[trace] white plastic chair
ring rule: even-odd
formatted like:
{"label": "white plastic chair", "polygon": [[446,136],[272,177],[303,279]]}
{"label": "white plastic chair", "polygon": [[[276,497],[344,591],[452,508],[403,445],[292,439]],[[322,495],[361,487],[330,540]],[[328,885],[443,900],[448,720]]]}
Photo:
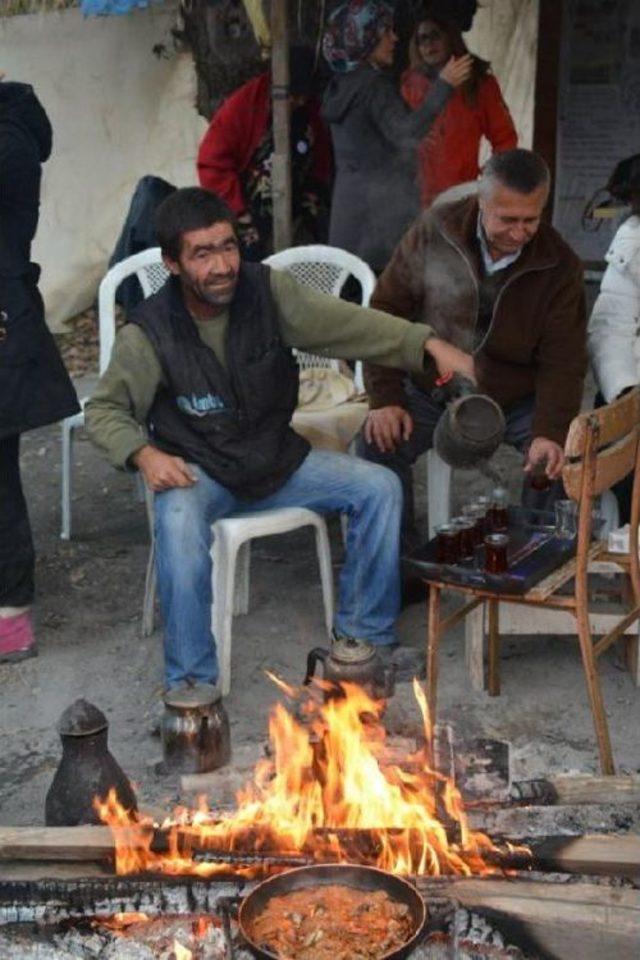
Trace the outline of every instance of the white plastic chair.
{"label": "white plastic chair", "polygon": [[[125,259],[110,269],[99,286],[98,305],[99,329],[99,374],[103,374],[108,365],[116,333],[115,310],[115,296],[118,286],[129,276],[136,275],[141,286],[145,298],[159,290],[168,276],[168,272],[162,261],[160,249],[155,246]],[[74,430],[84,425],[84,406],[88,398],[81,399],[81,412],[62,421],[61,488],[61,539],[69,540],[71,536],[71,519],[73,448]]]}
{"label": "white plastic chair", "polygon": [[224,697],[230,692],[232,619],[234,615],[248,613],[249,605],[250,558],[250,539],[288,532],[306,526],[314,527],[323,599],[326,633],[331,636],[334,613],[334,595],[330,548],[326,524],[322,516],[309,509],[291,507],[265,511],[255,514],[237,515],[220,520],[213,525],[212,560],[213,591],[212,624],[217,647],[222,693]]}
{"label": "white plastic chair", "polygon": [[[361,285],[361,306],[368,306],[376,283],[375,274],[365,262],[356,256],[339,248],[318,244],[289,248],[266,258],[263,262],[273,268],[290,272],[298,282],[315,290],[339,297],[348,278],[352,275]],[[302,370],[312,367],[327,367],[340,370],[340,361],[324,356],[311,354],[301,351],[295,351],[298,364]],[[356,386],[359,391],[364,391],[361,362],[357,362],[354,377]]]}

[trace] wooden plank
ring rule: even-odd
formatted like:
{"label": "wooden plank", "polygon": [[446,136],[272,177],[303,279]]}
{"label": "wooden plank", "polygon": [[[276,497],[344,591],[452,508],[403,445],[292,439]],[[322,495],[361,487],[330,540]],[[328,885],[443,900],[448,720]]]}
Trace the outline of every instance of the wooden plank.
{"label": "wooden plank", "polygon": [[481,691],[485,689],[484,666],[484,604],[480,604],[468,615],[465,622],[465,658],[467,674],[472,690]]}
{"label": "wooden plank", "polygon": [[549,883],[521,880],[503,880],[464,878],[436,884],[431,881],[418,881],[424,896],[450,896],[467,909],[485,909],[498,918],[499,925],[507,940],[517,940],[556,960],[601,960],[606,957],[622,960],[637,960],[640,937],[640,892],[583,883],[575,884]]}
{"label": "wooden plank", "polygon": [[602,637],[594,646],[594,654],[596,658],[600,657],[610,646],[624,635],[630,627],[634,626],[637,630],[637,622],[640,615],[640,606],[637,606],[624,617],[620,618],[618,622],[613,626],[609,632]]}
{"label": "wooden plank", "polygon": [[92,878],[106,878],[113,877],[113,867],[100,862],[78,861],[67,861],[55,862],[43,860],[7,861],[0,860],[0,888],[3,884],[21,881],[36,881],[53,880],[70,882]]}
{"label": "wooden plank", "polygon": [[0,860],[96,861],[113,854],[114,846],[111,830],[106,826],[85,825],[73,827],[0,827]]}
{"label": "wooden plank", "polygon": [[640,775],[601,776],[591,775],[575,775],[531,781],[522,781],[513,785],[512,797],[516,796],[533,801],[535,797],[544,794],[549,796],[550,803],[571,805],[598,804],[624,804],[629,803],[640,804]]}
{"label": "wooden plank", "polygon": [[603,875],[632,877],[640,877],[640,836],[631,834],[617,836],[608,834],[573,837],[548,838],[532,846],[535,864],[547,869],[551,869],[569,873],[578,873],[588,875]]}
{"label": "wooden plank", "polygon": [[[541,602],[547,599],[575,575],[577,564],[577,557],[574,557],[546,577],[524,595],[524,600],[535,602]],[[594,542],[590,547],[587,555],[589,559],[594,558],[601,552],[602,546],[600,542]],[[571,598],[557,598],[567,600]],[[505,602],[509,601],[505,597]]]}

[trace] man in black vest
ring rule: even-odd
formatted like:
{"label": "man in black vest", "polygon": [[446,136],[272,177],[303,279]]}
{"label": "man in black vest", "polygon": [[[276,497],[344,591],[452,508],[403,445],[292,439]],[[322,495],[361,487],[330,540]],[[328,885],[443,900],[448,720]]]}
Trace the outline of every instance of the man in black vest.
{"label": "man in black vest", "polygon": [[155,495],[157,578],[165,629],[165,679],[168,689],[184,681],[217,682],[218,666],[211,628],[211,524],[235,512],[294,506],[346,514],[350,523],[334,633],[375,645],[402,668],[415,669],[415,664],[395,642],[394,623],[400,607],[399,561],[400,483],[389,469],[337,453],[312,449],[290,426],[298,395],[298,370],[291,347],[347,359],[364,358],[414,371],[422,370],[427,352],[442,371],[456,370],[469,374],[470,357],[433,336],[431,329],[309,290],[288,275],[259,264],[241,263],[233,214],[217,196],[198,187],[177,190],[160,205],[156,219],[157,236],[171,277],[159,292],[141,303],[117,337],[110,364],[85,410],[89,435],[117,467],[139,469]]}

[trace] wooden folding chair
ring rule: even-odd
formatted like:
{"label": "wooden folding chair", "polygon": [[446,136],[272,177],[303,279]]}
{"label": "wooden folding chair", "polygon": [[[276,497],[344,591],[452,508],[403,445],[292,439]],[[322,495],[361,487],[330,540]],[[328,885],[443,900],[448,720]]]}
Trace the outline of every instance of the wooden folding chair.
{"label": "wooden folding chair", "polygon": [[[566,463],[562,473],[567,496],[578,503],[578,530],[576,556],[520,597],[429,580],[427,659],[430,710],[434,721],[437,706],[438,656],[440,638],[451,628],[479,606],[486,603],[488,608],[488,693],[495,696],[500,694],[499,660],[500,656],[499,611],[501,603],[515,603],[570,612],[575,617],[590,705],[594,722],[603,774],[614,774],[613,757],[597,668],[597,660],[640,616],[640,572],[638,558],[638,526],[640,515],[640,389],[636,388],[610,405],[580,415],[572,422],[565,447]],[[625,563],[630,579],[631,609],[603,636],[594,643],[590,621],[587,572],[594,561],[612,561],[620,565],[621,555],[607,555],[606,543],[592,541],[592,515],[594,499],[635,470],[630,529],[630,551]],[[442,589],[452,590],[473,598],[447,618],[440,618]],[[574,591],[571,596],[557,593],[569,580],[574,580]],[[630,641],[628,653],[637,655],[637,645]]]}

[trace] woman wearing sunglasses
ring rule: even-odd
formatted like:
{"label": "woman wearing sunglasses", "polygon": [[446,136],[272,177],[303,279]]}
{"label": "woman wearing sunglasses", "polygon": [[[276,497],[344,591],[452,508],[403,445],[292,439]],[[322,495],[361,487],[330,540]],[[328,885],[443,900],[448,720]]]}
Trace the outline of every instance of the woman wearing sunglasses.
{"label": "woman wearing sunglasses", "polygon": [[[490,72],[490,64],[473,54],[470,74],[463,84],[456,90],[420,145],[419,154],[421,201],[427,207],[439,193],[457,184],[475,180],[479,172],[479,150],[482,137],[486,137],[495,153],[510,150],[517,146],[517,134],[509,111],[502,97],[498,82]],[[427,13],[417,26],[410,45],[410,67],[402,77],[402,93],[409,106],[418,111],[430,94],[442,69],[452,57],[469,55],[457,23]]]}

